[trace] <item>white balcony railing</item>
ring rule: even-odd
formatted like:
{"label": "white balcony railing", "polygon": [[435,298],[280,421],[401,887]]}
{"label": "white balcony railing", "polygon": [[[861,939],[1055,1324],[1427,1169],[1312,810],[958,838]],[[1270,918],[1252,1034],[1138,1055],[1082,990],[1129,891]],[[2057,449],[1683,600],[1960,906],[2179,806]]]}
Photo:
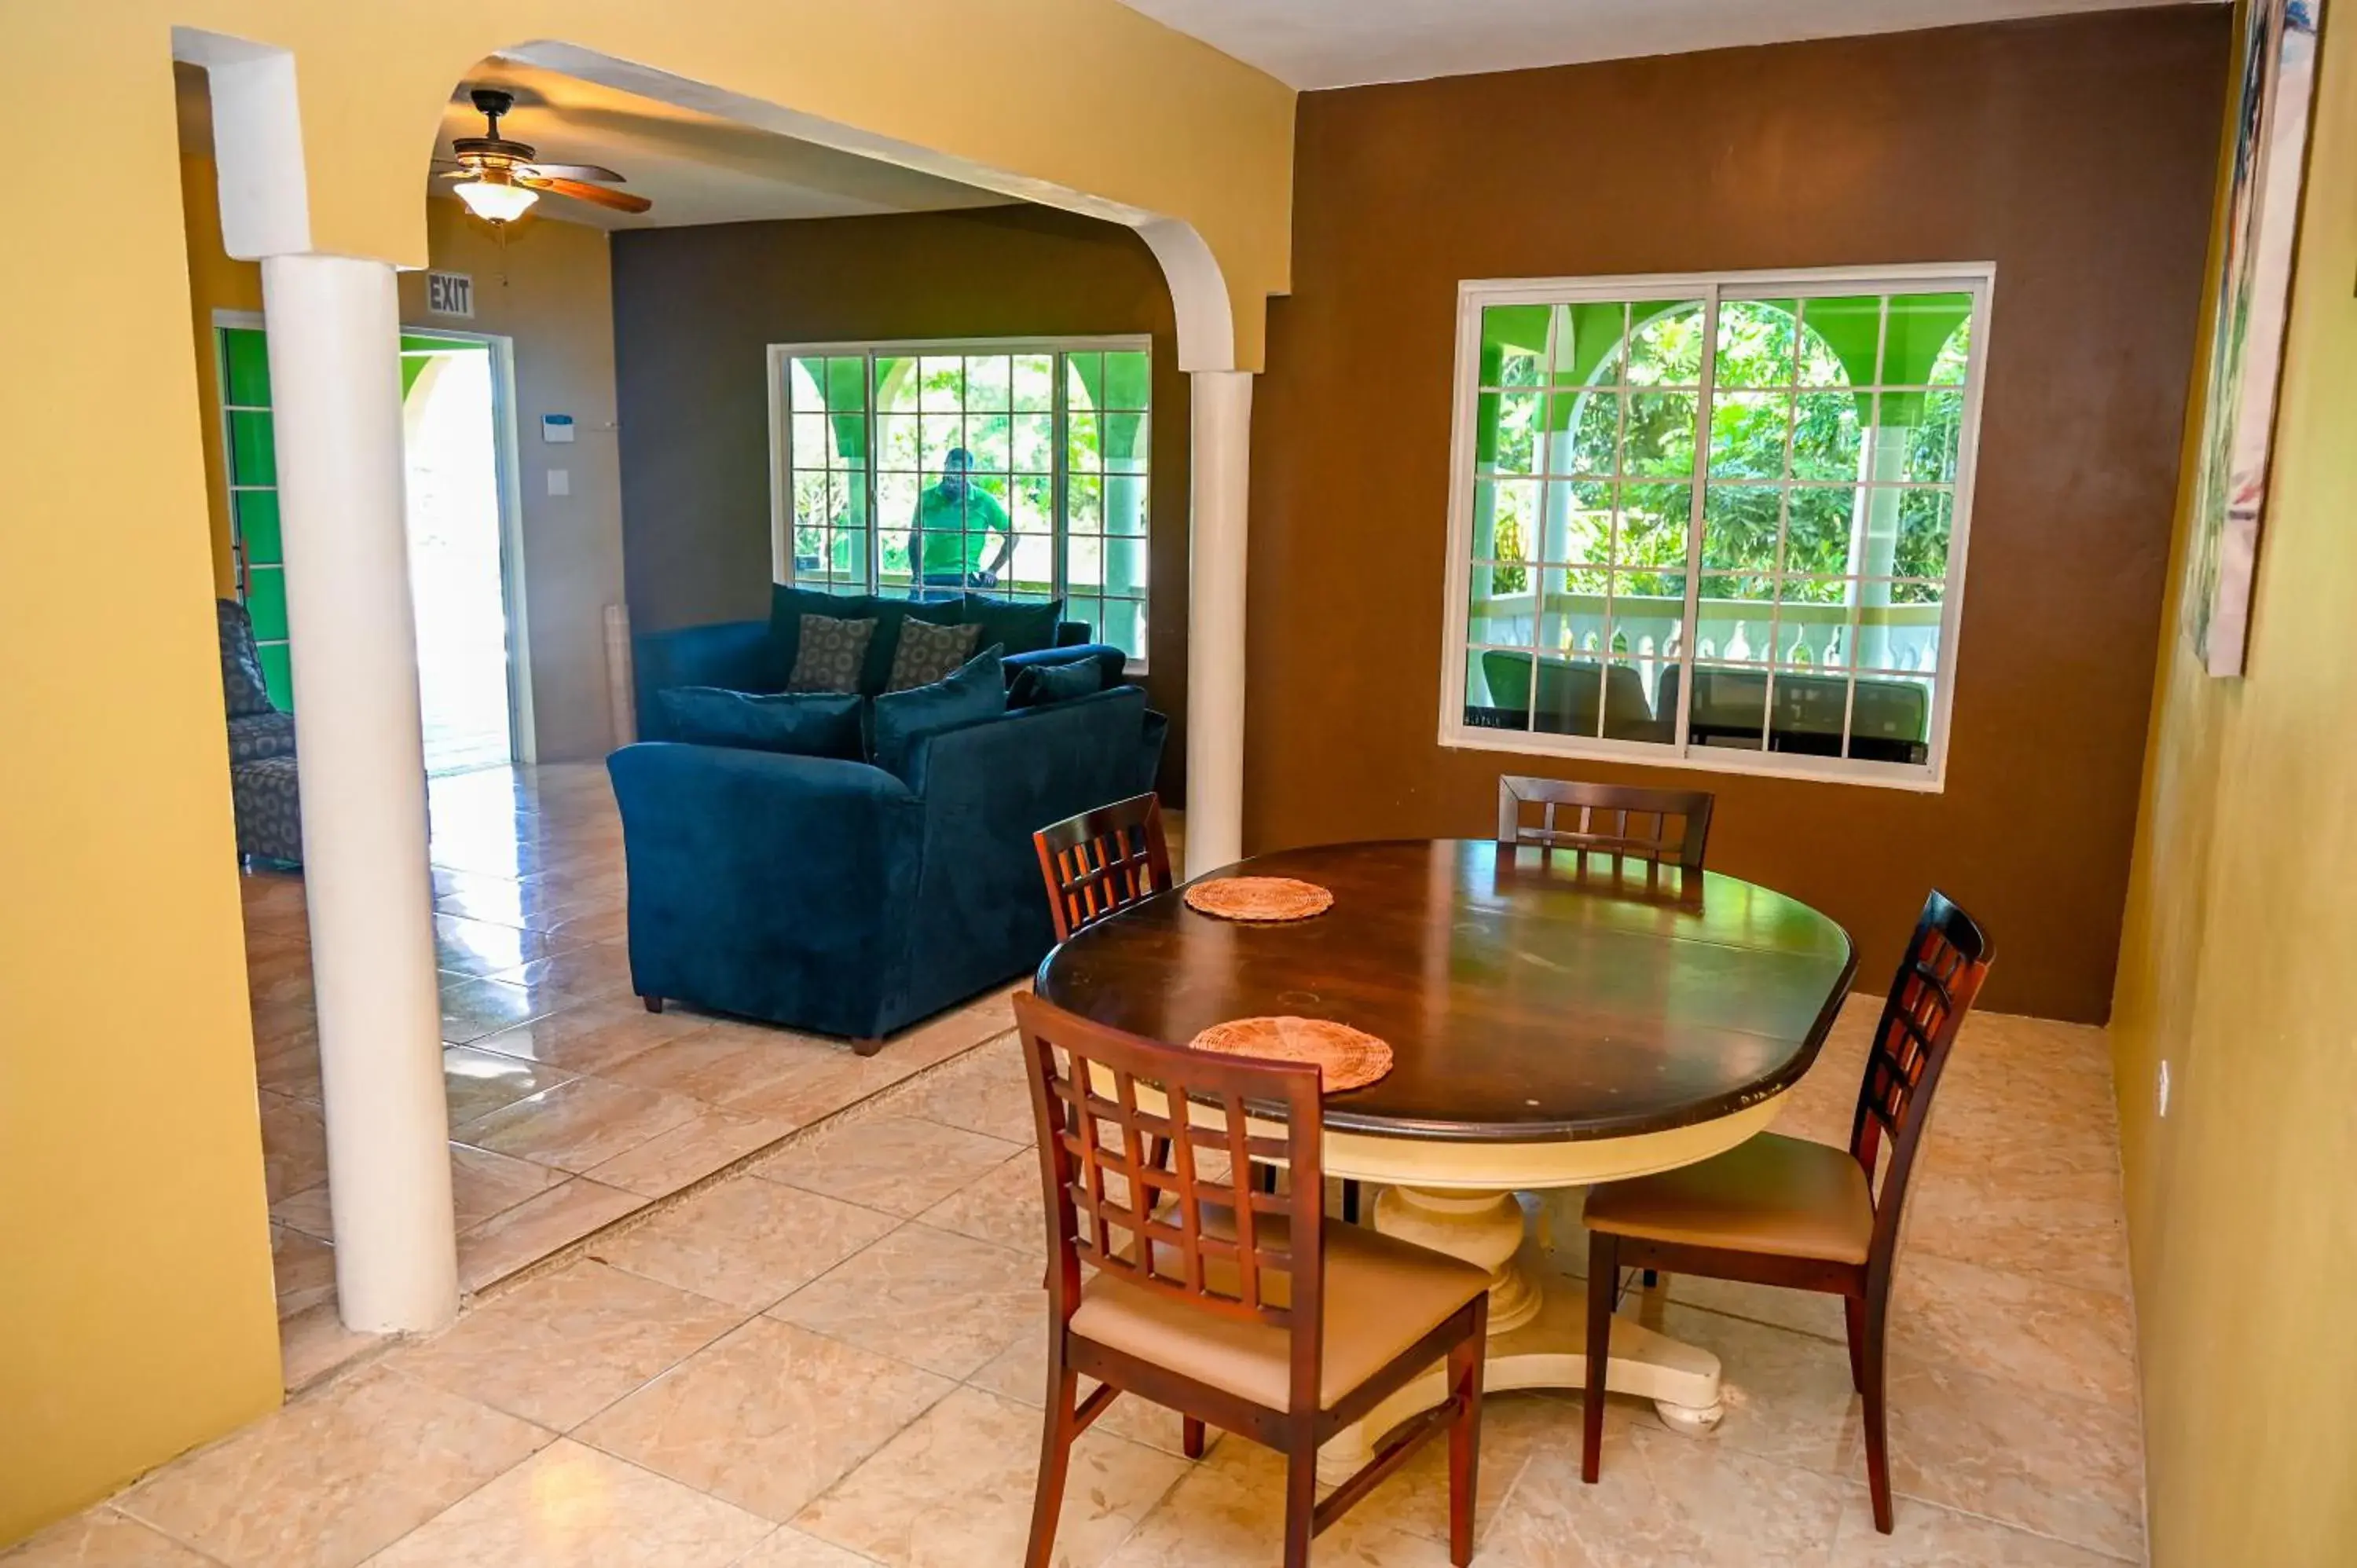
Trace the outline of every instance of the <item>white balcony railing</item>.
{"label": "white balcony railing", "polygon": [[[1938,604],[1864,605],[1763,602],[1705,597],[1698,604],[1695,651],[1702,660],[1761,662],[1824,669],[1929,675],[1936,671],[1943,607]],[[1658,693],[1661,670],[1679,657],[1684,603],[1679,598],[1623,596],[1609,600],[1598,594],[1524,592],[1476,597],[1470,604],[1472,642],[1537,649],[1541,653],[1624,660],[1637,667],[1650,702]],[[1472,679],[1481,681],[1477,659]]]}

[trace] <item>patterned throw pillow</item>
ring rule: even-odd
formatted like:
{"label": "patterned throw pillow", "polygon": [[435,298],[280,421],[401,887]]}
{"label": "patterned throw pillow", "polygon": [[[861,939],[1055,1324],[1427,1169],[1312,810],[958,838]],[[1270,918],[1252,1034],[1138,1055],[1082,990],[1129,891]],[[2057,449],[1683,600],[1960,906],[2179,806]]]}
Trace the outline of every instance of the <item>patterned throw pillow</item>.
{"label": "patterned throw pillow", "polygon": [[896,693],[935,682],[972,659],[983,628],[980,625],[932,625],[909,617],[902,621],[886,689]]}
{"label": "patterned throw pillow", "polygon": [[857,693],[860,674],[877,623],[874,619],[845,620],[804,613],[801,619],[797,654],[787,684],[788,692]]}

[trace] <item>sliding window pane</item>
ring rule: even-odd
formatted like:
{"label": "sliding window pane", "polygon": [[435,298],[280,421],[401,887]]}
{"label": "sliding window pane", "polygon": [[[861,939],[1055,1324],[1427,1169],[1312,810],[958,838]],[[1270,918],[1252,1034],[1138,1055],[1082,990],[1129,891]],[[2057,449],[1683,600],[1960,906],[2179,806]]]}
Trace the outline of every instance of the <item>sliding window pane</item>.
{"label": "sliding window pane", "polygon": [[1775,484],[1725,484],[1713,482],[1706,491],[1703,549],[1703,565],[1745,572],[1768,572],[1777,569],[1784,489]]}
{"label": "sliding window pane", "polygon": [[1469,649],[1466,665],[1463,715],[1468,727],[1528,731],[1534,655],[1528,650],[1475,648]]}
{"label": "sliding window pane", "polygon": [[1710,419],[1710,472],[1713,478],[1781,478],[1788,470],[1788,447],[1792,439],[1792,396],[1788,392],[1729,392],[1715,396]]}
{"label": "sliding window pane", "polygon": [[1792,476],[1802,480],[1847,481],[1858,477],[1861,446],[1858,398],[1848,392],[1814,392],[1800,393],[1794,404]]}
{"label": "sliding window pane", "polygon": [[1589,387],[1619,384],[1624,379],[1628,306],[1623,303],[1573,303],[1553,307],[1548,314],[1552,342],[1552,383],[1558,387]]}
{"label": "sliding window pane", "polygon": [[1111,410],[1142,412],[1151,407],[1150,357],[1146,351],[1107,351],[1104,357],[1104,392],[1102,407]]}
{"label": "sliding window pane", "polygon": [[1696,656],[1728,662],[1766,662],[1775,641],[1775,622],[1772,581],[1765,576],[1744,575],[1707,575],[1701,579],[1695,633]]}
{"label": "sliding window pane", "polygon": [[1795,306],[1793,301],[1724,300],[1718,314],[1714,378],[1717,386],[1734,388],[1789,386],[1795,380]]}
{"label": "sliding window pane", "polygon": [[245,603],[251,618],[254,636],[258,641],[283,641],[289,637],[283,567],[256,567],[249,571]]}
{"label": "sliding window pane", "polygon": [[276,485],[273,418],[269,412],[232,411],[229,413],[229,476],[231,485],[269,487]]}
{"label": "sliding window pane", "polygon": [[1631,306],[1632,326],[1627,349],[1627,379],[1631,385],[1694,387],[1699,384],[1705,348],[1702,302],[1644,302]]}
{"label": "sliding window pane", "polygon": [[1733,668],[1703,664],[1694,670],[1689,712],[1689,736],[1694,745],[1711,747],[1758,750],[1764,748],[1768,674],[1764,669]]}
{"label": "sliding window pane", "polygon": [[1005,356],[969,357],[965,360],[966,392],[965,405],[971,411],[1004,412],[1011,407],[1011,360]]}
{"label": "sliding window pane", "polygon": [[1013,360],[1013,406],[1018,412],[1049,413],[1054,406],[1055,363],[1053,355],[1016,355]]}
{"label": "sliding window pane", "polygon": [[1696,396],[1694,392],[1639,392],[1627,398],[1620,471],[1631,476],[1647,478],[1682,478],[1694,474]]}
{"label": "sliding window pane", "polygon": [[1970,318],[1971,295],[1964,294],[1917,294],[1891,295],[1888,303],[1880,383],[1889,386],[1915,386],[1929,383],[1951,337]]}

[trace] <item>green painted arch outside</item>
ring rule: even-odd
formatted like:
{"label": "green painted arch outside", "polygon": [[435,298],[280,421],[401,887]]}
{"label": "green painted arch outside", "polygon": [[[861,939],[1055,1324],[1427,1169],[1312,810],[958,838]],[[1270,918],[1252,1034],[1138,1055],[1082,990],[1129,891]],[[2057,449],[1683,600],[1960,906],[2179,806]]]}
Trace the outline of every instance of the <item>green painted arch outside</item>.
{"label": "green painted arch outside", "polygon": [[[1888,341],[1884,341],[1884,295],[1820,296],[1798,302],[1772,299],[1748,301],[1794,315],[1800,329],[1815,335],[1839,360],[1851,385],[1876,385],[1878,349],[1885,355],[1881,382],[1918,386],[1927,383],[1949,341],[1973,313],[1969,294],[1889,295]],[[1548,349],[1551,320],[1558,307],[1568,314],[1574,346],[1573,362],[1558,371],[1555,385],[1585,388],[1623,343],[1620,302],[1488,306],[1482,311],[1481,384],[1497,385],[1507,349],[1544,355]],[[1884,394],[1880,420],[1882,424],[1911,426],[1922,422],[1925,394],[1919,392]],[[1695,300],[1636,301],[1629,306],[1628,336],[1657,319],[1699,308]],[[1484,397],[1476,453],[1482,461],[1494,461],[1497,435],[1494,399]],[[1579,402],[1575,397],[1549,404],[1547,429],[1554,434],[1571,427]],[[1869,394],[1859,394],[1861,424],[1876,423]]]}

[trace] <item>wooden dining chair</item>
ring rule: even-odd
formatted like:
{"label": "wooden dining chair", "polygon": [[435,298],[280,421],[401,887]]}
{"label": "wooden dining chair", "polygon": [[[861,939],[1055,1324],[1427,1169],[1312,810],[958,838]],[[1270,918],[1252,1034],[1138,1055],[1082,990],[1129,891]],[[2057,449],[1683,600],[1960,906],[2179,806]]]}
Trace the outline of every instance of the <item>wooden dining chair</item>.
{"label": "wooden dining chair", "polygon": [[1904,1198],[1932,1099],[1959,1028],[1985,979],[1994,950],[1982,927],[1939,891],[1930,894],[1890,990],[1871,1046],[1846,1149],[1766,1132],[1699,1165],[1592,1189],[1584,1214],[1590,1235],[1583,1476],[1598,1480],[1609,1333],[1623,1265],[1841,1294],[1854,1387],[1863,1397],[1867,1469],[1876,1527],[1886,1535],[1893,1530],[1885,1402],[1885,1323]]}
{"label": "wooden dining chair", "polygon": [[1059,942],[1154,893],[1172,886],[1171,865],[1157,793],[1147,792],[1058,822],[1035,832],[1034,843],[1050,901],[1056,939]]}
{"label": "wooden dining chair", "polygon": [[[1446,1255],[1355,1227],[1326,1228],[1321,1207],[1319,1070],[1311,1064],[1255,1061],[1171,1047],[1091,1022],[1025,993],[1013,998],[1025,1053],[1043,1179],[1049,1260],[1050,1337],[1043,1444],[1027,1565],[1049,1563],[1071,1444],[1119,1393],[1131,1392],[1180,1412],[1186,1455],[1201,1456],[1207,1423],[1286,1455],[1284,1563],[1307,1568],[1311,1540],[1438,1433],[1448,1434],[1450,1562],[1470,1562],[1489,1279],[1484,1271]],[[1444,1359],[1448,1397],[1394,1430],[1371,1461],[1322,1501],[1316,1497],[1318,1446]],[[1287,1163],[1294,1178],[1285,1194],[1265,1193],[1246,1174],[1254,1161]],[[1246,1123],[1246,1104],[1283,1108],[1283,1127]],[[1155,1138],[1173,1140],[1168,1169],[1146,1155]],[[1076,1402],[1080,1377],[1103,1385]]]}
{"label": "wooden dining chair", "polygon": [[[1520,776],[1501,776],[1499,782],[1499,846],[1531,845],[1604,855],[1616,862],[1639,859],[1652,867],[1674,864],[1684,873],[1701,873],[1715,798],[1707,791],[1655,789]],[[1538,807],[1538,822],[1525,821],[1525,807]],[[1573,816],[1568,826],[1558,814],[1566,811]]]}

